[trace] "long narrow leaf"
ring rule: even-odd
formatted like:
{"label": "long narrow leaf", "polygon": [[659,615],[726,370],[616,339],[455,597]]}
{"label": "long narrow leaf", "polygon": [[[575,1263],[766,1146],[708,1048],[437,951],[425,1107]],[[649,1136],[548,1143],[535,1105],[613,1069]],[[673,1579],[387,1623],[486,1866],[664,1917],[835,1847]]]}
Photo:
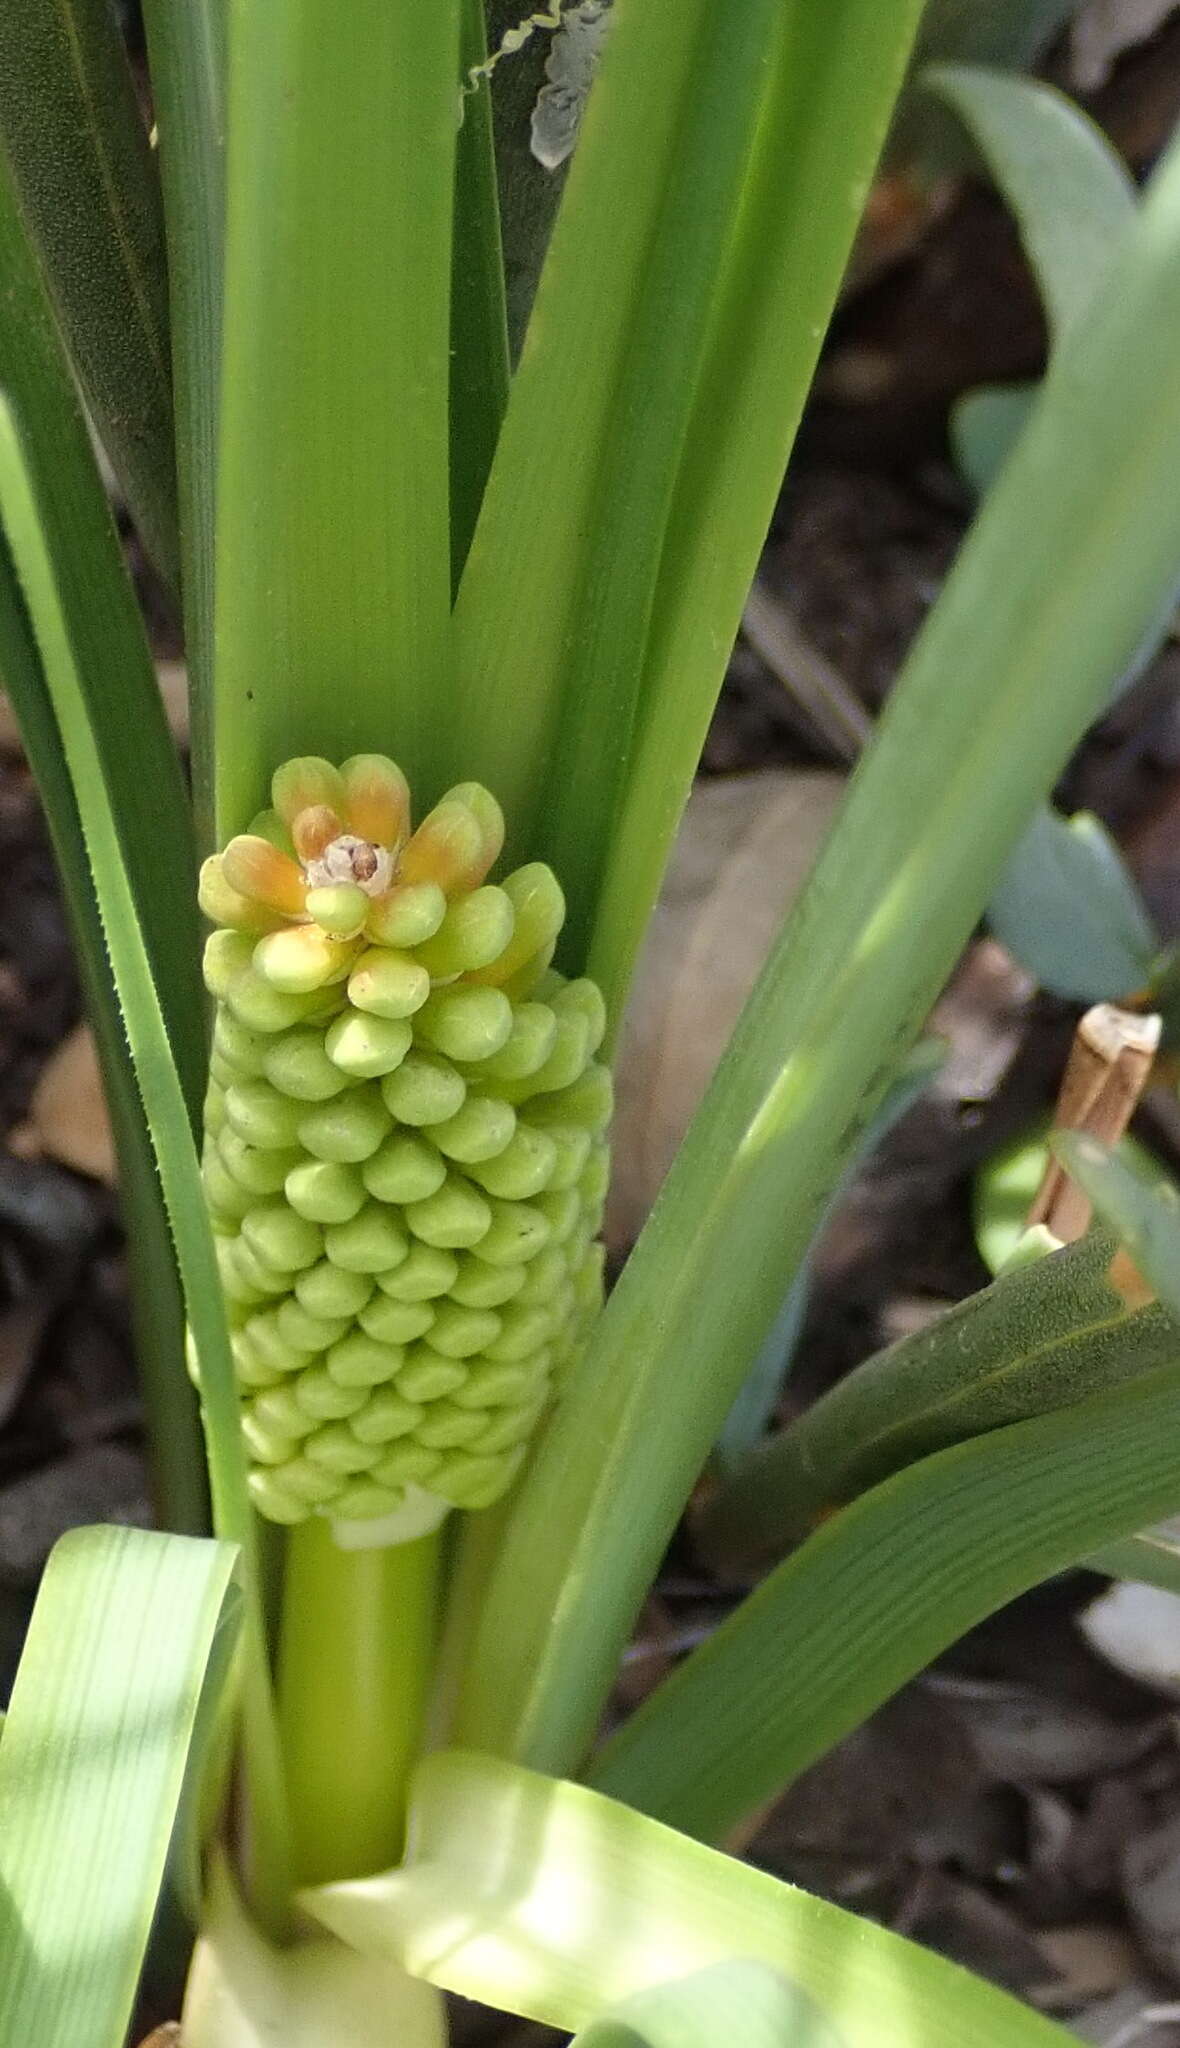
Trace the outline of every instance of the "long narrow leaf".
{"label": "long narrow leaf", "polygon": [[744,2048],[844,2048],[845,2037],[834,2030],[812,2002],[783,1976],[758,1962],[740,1961],[717,1964],[634,1994],[577,2034],[571,2048],[717,2048],[726,2041],[740,2040]]}
{"label": "long narrow leaf", "polygon": [[231,0],[224,315],[216,527],[216,815],[219,834],[240,830],[263,801],[275,766],[292,754],[385,750],[397,755],[418,787],[429,785],[447,733],[449,608],[448,413],[452,206],[459,67],[459,0],[417,8],[376,0],[353,0],[345,12],[320,0]]}
{"label": "long narrow leaf", "polygon": [[147,548],[167,581],[176,587],[179,573],[175,461],[164,234],[158,175],[113,8],[107,0],[7,0],[0,12],[0,137],[87,403]]}
{"label": "long narrow leaf", "polygon": [[41,502],[12,409],[0,398],[0,514],[35,634],[46,688],[56,717],[92,870],[106,943],[174,1241],[199,1375],[215,1523],[218,1534],[239,1544],[248,1599],[244,1727],[253,1796],[258,1813],[256,1894],[261,1909],[280,1925],[285,1911],[287,1851],[282,1781],[268,1680],[253,1519],[248,1503],[235,1378],[213,1241],[203,1197],[195,1145],[119,834],[106,766],[80,673],[73,607],[58,578],[41,519]]}
{"label": "long narrow leaf", "polygon": [[1180,1360],[1162,1371],[1079,1405],[957,1445],[898,1473],[828,1522],[768,1578],[717,1633],[664,1683],[597,1759],[591,1777],[603,1790],[690,1832],[712,1840],[775,1794],[958,1637],[1020,1591],[1180,1507]]}
{"label": "long narrow leaf", "polygon": [[739,1024],[727,1055],[517,1500],[490,1587],[459,1725],[462,1740],[553,1769],[570,1769],[586,1746],[630,1624],[698,1470],[804,1251],[819,1211],[896,1064],[979,914],[1005,855],[1174,580],[1180,560],[1180,502],[1173,483],[1180,445],[1180,146],[1168,156],[1101,301],[1064,342],[1034,418],[976,524],[911,655],[831,838]]}
{"label": "long narrow leaf", "polygon": [[190,738],[196,811],[203,848],[210,851],[213,837],[213,708],[212,687],[214,530],[225,192],[224,164],[226,0],[145,0],[144,9],[167,222],[185,643],[189,677]]}
{"label": "long narrow leaf", "polygon": [[392,1956],[433,1983],[561,2028],[582,2027],[613,2006],[680,1975],[739,1958],[770,1966],[816,2004],[847,2048],[1041,2048],[1064,2048],[1069,2036],[982,1980],[883,1929],[698,1844],[587,1790],[472,1754],[445,1751],[419,1767],[412,1807],[412,1849],[406,1870],[302,1896],[314,1916],[365,1953]]}
{"label": "long narrow leaf", "polygon": [[[505,287],[496,176],[490,83],[484,78],[464,91],[456,158],[454,236],[452,258],[450,408],[450,505],[452,582],[458,585],[476,524],[508,398],[509,356]],[[461,0],[461,71],[464,82],[487,57],[484,0]]]}
{"label": "long narrow leaf", "polygon": [[[28,246],[10,182],[0,159],[0,263],[6,287],[0,322],[0,384],[18,401],[35,433],[39,488],[76,623],[90,703],[101,704],[102,766],[115,794],[121,842],[140,879],[145,936],[168,996],[167,1027],[184,1082],[188,1114],[195,1119],[203,1085],[204,1061],[191,843],[183,781],[117,541],[41,280]],[[138,1346],[154,1450],[157,1497],[162,1517],[177,1529],[199,1534],[208,1524],[194,1400],[181,1369],[183,1317],[173,1255],[159,1203],[151,1143],[127,1054],[86,852],[55,718],[6,551],[0,549],[0,676],[12,700],[47,815],[70,912],[114,1126],[128,1229]]]}
{"label": "long narrow leaf", "polygon": [[643,676],[643,705],[637,745],[626,775],[590,951],[591,969],[618,1011],[692,780],[781,483],[781,479],[922,7],[910,0],[883,9],[875,0],[833,0],[821,10],[806,0],[789,0],[779,68],[768,93],[737,232],[728,253],[725,290],[696,396],[664,549]]}
{"label": "long narrow leaf", "polygon": [[144,1949],[154,1913],[210,1649],[231,1586],[232,1546],[130,1530],[96,1528],[72,1532],[55,1547],[42,1583],[0,1745],[0,2039],[74,2048],[122,2048]]}
{"label": "long narrow leaf", "polygon": [[1111,1269],[1117,1242],[1105,1231],[1011,1272],[849,1373],[776,1437],[764,1441],[734,1470],[706,1509],[700,1534],[710,1554],[747,1569],[771,1555],[780,1555],[827,1511],[933,1451],[1036,1414],[1062,1408],[1180,1358],[1180,1319],[1161,1305],[1118,1287]]}

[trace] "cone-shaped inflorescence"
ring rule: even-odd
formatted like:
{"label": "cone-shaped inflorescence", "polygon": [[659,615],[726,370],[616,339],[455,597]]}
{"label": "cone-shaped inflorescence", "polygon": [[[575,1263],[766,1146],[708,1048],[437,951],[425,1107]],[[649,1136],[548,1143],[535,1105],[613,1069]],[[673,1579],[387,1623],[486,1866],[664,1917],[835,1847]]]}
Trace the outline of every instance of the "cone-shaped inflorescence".
{"label": "cone-shaped inflorescence", "polygon": [[503,841],[503,821],[495,800],[477,783],[455,787],[411,833],[407,782],[387,757],[365,754],[336,767],[315,757],[290,761],[273,777],[273,807],[202,869],[201,905],[217,928],[206,943],[205,980],[217,1001],[203,1171],[229,1307],[254,1499],[263,1515],[290,1524],[317,1513],[394,1536],[428,1526],[450,1506],[484,1507],[507,1488],[532,1432],[601,1298],[599,1227],[607,1174],[610,1073],[594,1059],[605,1029],[602,997],[589,980],[567,981],[550,966],[565,907],[555,876],[539,863],[486,883]]}

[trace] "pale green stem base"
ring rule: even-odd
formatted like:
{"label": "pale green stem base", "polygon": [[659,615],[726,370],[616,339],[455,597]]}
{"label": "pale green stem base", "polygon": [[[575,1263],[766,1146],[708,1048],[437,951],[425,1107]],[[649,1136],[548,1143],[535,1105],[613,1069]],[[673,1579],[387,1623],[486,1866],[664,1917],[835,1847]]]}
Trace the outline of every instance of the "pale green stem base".
{"label": "pale green stem base", "polygon": [[399,1861],[403,1844],[406,1776],[417,1754],[432,1656],[439,1539],[437,1534],[385,1549],[346,1551],[335,1546],[327,1520],[316,1518],[292,1531],[287,1561],[279,1676],[279,1714],[291,1809],[296,1880],[305,1884],[376,1872]]}

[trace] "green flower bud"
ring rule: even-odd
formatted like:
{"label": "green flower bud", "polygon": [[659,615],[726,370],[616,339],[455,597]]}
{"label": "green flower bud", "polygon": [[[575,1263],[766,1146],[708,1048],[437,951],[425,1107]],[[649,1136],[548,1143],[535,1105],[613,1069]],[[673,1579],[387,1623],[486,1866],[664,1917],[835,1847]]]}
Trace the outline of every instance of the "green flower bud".
{"label": "green flower bud", "polygon": [[234,930],[218,929],[206,939],[203,957],[203,974],[206,986],[211,994],[223,1001],[228,998],[237,981],[250,970],[255,940]]}
{"label": "green flower bud", "polygon": [[365,1202],[365,1187],[355,1167],[336,1162],[307,1159],[287,1173],[284,1184],[286,1199],[299,1216],[320,1224],[339,1224],[349,1221],[358,1214]]}
{"label": "green flower bud", "polygon": [[457,1406],[481,1410],[517,1405],[533,1392],[536,1376],[528,1366],[517,1364],[477,1363],[469,1372],[463,1386],[451,1396]]}
{"label": "green flower bud", "polygon": [[292,1165],[303,1156],[294,1149],[278,1150],[250,1145],[228,1124],[217,1135],[215,1151],[220,1161],[235,1183],[256,1199],[260,1195],[276,1194],[283,1186]]}
{"label": "green flower bud", "polygon": [[409,1484],[425,1484],[443,1463],[442,1455],[414,1441],[401,1441],[386,1452],[372,1469],[372,1477],[381,1484],[397,1488]]}
{"label": "green flower bud", "polygon": [[301,994],[285,992],[274,986],[252,966],[235,978],[225,997],[231,1011],[238,1022],[257,1034],[270,1034],[283,1031],[305,1020],[316,1011],[319,999],[318,992]]}
{"label": "green flower bud", "polygon": [[296,1126],[299,1141],[316,1159],[357,1165],[373,1154],[390,1129],[391,1118],[376,1087],[358,1086],[311,1111],[300,1113]]}
{"label": "green flower bud", "polygon": [[487,1193],[501,1199],[526,1200],[545,1189],[553,1178],[557,1164],[558,1148],[555,1138],[522,1122],[518,1124],[508,1144],[494,1157],[468,1165],[469,1176]]}
{"label": "green flower bud", "polygon": [[473,1440],[474,1446],[480,1453],[487,1454],[507,1451],[526,1442],[533,1432],[546,1404],[545,1396],[541,1395],[512,1406],[504,1406],[495,1410],[490,1419],[484,1417],[484,1426],[478,1437]]}
{"label": "green flower bud", "polygon": [[283,1469],[282,1482],[287,1493],[311,1508],[322,1508],[334,1503],[341,1495],[346,1482],[342,1478],[298,1455]]}
{"label": "green flower bud", "polygon": [[255,1408],[243,1408],[242,1417],[242,1429],[250,1455],[261,1464],[276,1466],[287,1464],[297,1453],[297,1445],[294,1439],[270,1428],[259,1418]]}
{"label": "green flower bud", "polygon": [[359,1324],[365,1334],[383,1344],[403,1346],[413,1342],[429,1330],[435,1319],[435,1310],[429,1302],[398,1302],[379,1289],[373,1299],[360,1313]]}
{"label": "green flower bud", "polygon": [[548,1343],[554,1332],[553,1313],[544,1306],[511,1304],[502,1314],[500,1331],[483,1347],[486,1357],[498,1363],[516,1363],[528,1359]]}
{"label": "green flower bud", "polygon": [[433,880],[397,885],[386,897],[370,906],[366,933],[376,944],[399,950],[412,949],[431,939],[441,926],[447,909],[447,898],[441,887]]}
{"label": "green flower bud", "polygon": [[533,1206],[544,1218],[549,1225],[550,1241],[557,1244],[564,1244],[572,1235],[580,1219],[582,1206],[577,1188],[545,1192],[537,1198]]}
{"label": "green flower bud", "polygon": [[577,1188],[590,1157],[592,1142],[591,1131],[569,1124],[560,1124],[549,1127],[548,1136],[555,1149],[555,1157],[548,1184],[550,1190],[561,1192]]}
{"label": "green flower bud", "polygon": [[[468,1368],[455,1360],[446,1358],[432,1349],[428,1342],[420,1342],[408,1351],[396,1381],[397,1392],[409,1401],[436,1405],[441,1397],[449,1394],[465,1383],[468,1377]],[[423,1440],[419,1429],[419,1440]]]}
{"label": "green flower bud", "polygon": [[359,1079],[379,1078],[392,1072],[400,1066],[410,1047],[414,1035],[409,1020],[377,1017],[348,1009],[335,1019],[328,1029],[324,1044],[329,1059],[344,1075]]}
{"label": "green flower bud", "polygon": [[489,1456],[454,1452],[446,1459],[431,1480],[431,1488],[457,1507],[474,1510],[491,1504],[506,1490],[520,1462],[519,1456]]}
{"label": "green flower bud", "polygon": [[488,1418],[485,1411],[461,1409],[446,1397],[432,1400],[416,1432],[417,1440],[429,1448],[448,1449],[471,1445],[487,1428]]}
{"label": "green flower bud", "polygon": [[263,1071],[267,1079],[280,1093],[300,1101],[315,1102],[328,1100],[339,1094],[349,1085],[348,1078],[328,1056],[322,1031],[306,1026],[283,1034],[271,1042],[263,1056]]}
{"label": "green flower bud", "polygon": [[218,1009],[213,1035],[213,1048],[235,1071],[238,1078],[256,1078],[263,1073],[263,1058],[270,1041],[266,1036],[247,1029],[223,1004]]}
{"label": "green flower bud", "polygon": [[350,1416],[364,1405],[367,1390],[351,1386],[344,1386],[331,1376],[324,1364],[307,1367],[293,1382],[295,1398],[305,1413],[319,1421],[338,1420]]}
{"label": "green flower bud", "polygon": [[373,1197],[387,1203],[402,1204],[424,1200],[438,1190],[446,1179],[446,1163],[438,1148],[426,1138],[410,1132],[395,1130],[362,1169],[364,1186]]}
{"label": "green flower bud", "polygon": [[387,1272],[402,1262],[409,1251],[409,1240],[396,1212],[377,1202],[369,1201],[356,1217],[349,1222],[327,1228],[324,1241],[327,1255],[333,1265],[355,1273],[378,1274]]}
{"label": "green flower bud", "polygon": [[516,1127],[515,1114],[511,1106],[498,1097],[469,1094],[462,1106],[449,1120],[426,1126],[426,1134],[446,1157],[462,1164],[484,1162],[502,1153],[511,1140]]}
{"label": "green flower bud", "polygon": [[469,1063],[482,1061],[500,1051],[510,1037],[512,1025],[512,1007],[509,998],[499,989],[460,985],[435,991],[421,1008],[416,1023],[416,1034],[427,1045],[448,1058]]}
{"label": "green flower bud", "polygon": [[480,1260],[477,1253],[463,1253],[458,1263],[458,1269],[449,1289],[453,1299],[465,1306],[476,1308],[494,1308],[516,1295],[522,1287],[530,1269],[527,1265],[493,1267]]}
{"label": "green flower bud", "polygon": [[404,1213],[411,1230],[419,1240],[430,1246],[453,1249],[469,1247],[481,1242],[488,1232],[492,1219],[492,1211],[487,1201],[469,1182],[449,1173],[444,1185],[432,1196],[407,1206]]}
{"label": "green flower bud", "polygon": [[312,1462],[340,1475],[353,1475],[364,1471],[375,1465],[380,1455],[378,1447],[361,1443],[345,1423],[329,1423],[306,1440],[305,1456]]}
{"label": "green flower bud", "polygon": [[258,1512],[267,1519],[280,1524],[296,1524],[308,1518],[309,1508],[284,1487],[272,1468],[256,1467],[248,1475],[248,1486],[253,1503]]}
{"label": "green flower bud", "polygon": [[360,1331],[355,1331],[338,1342],[328,1353],[325,1361],[328,1372],[339,1385],[349,1388],[367,1388],[393,1383],[405,1361],[404,1347],[384,1344]]}
{"label": "green flower bud", "polygon": [[489,1228],[478,1241],[478,1256],[491,1265],[516,1265],[530,1260],[547,1244],[552,1233],[549,1222],[537,1203],[500,1201],[493,1198],[487,1204],[491,1217]]}
{"label": "green flower bud", "polygon": [[430,993],[430,978],[426,969],[410,955],[383,948],[374,947],[362,952],[348,980],[348,998],[355,1008],[382,1018],[396,1020],[409,1018],[421,1009]]}
{"label": "green flower bud", "polygon": [[527,1116],[532,1125],[546,1129],[563,1124],[582,1128],[596,1135],[607,1129],[613,1110],[613,1083],[609,1069],[592,1061],[580,1076],[567,1087],[555,1093],[539,1095],[528,1103]]}
{"label": "green flower bud", "polygon": [[[279,1337],[297,1351],[303,1350],[310,1354],[323,1352],[345,1335],[351,1323],[351,1316],[328,1318],[312,1315],[293,1294],[284,1300],[275,1311],[275,1324]],[[317,1266],[310,1271],[319,1273],[323,1267]]]}
{"label": "green flower bud", "polygon": [[281,1272],[294,1272],[314,1264],[324,1251],[324,1236],[317,1226],[295,1212],[287,1201],[257,1206],[242,1220],[241,1235],[259,1260]]}
{"label": "green flower bud", "polygon": [[565,1089],[581,1077],[590,1059],[591,1029],[587,1019],[577,1010],[564,1014],[558,1013],[555,1007],[556,1023],[554,1044],[548,1058],[524,1086],[530,1097]]}
{"label": "green flower bud", "polygon": [[450,1250],[421,1243],[411,1244],[407,1260],[392,1272],[378,1276],[378,1285],[382,1292],[395,1300],[409,1302],[427,1301],[445,1295],[454,1282],[458,1269],[458,1262]]}
{"label": "green flower bud", "polygon": [[552,1052],[557,1033],[557,1018],[550,1005],[538,1002],[515,1004],[509,1037],[499,1051],[479,1064],[478,1072],[481,1083],[513,1083],[527,1080],[542,1067]]}
{"label": "green flower bud", "polygon": [[465,1307],[456,1303],[438,1308],[430,1335],[431,1348],[452,1359],[462,1359],[489,1348],[501,1330],[501,1317],[494,1309]]}
{"label": "green flower bud", "polygon": [[317,1426],[315,1421],[298,1402],[292,1386],[288,1383],[282,1383],[256,1395],[252,1407],[254,1415],[266,1426],[292,1439],[300,1439],[309,1434]]}
{"label": "green flower bud", "polygon": [[348,882],[309,889],[306,896],[306,910],[309,917],[328,934],[339,939],[349,939],[360,933],[364,927],[370,908],[370,899],[360,887]]}
{"label": "green flower bud", "polygon": [[412,1127],[420,1127],[449,1119],[459,1110],[466,1096],[466,1084],[449,1062],[436,1056],[415,1050],[407,1055],[396,1071],[389,1074],[381,1084],[382,1097],[392,1117],[402,1124]]}
{"label": "green flower bud", "polygon": [[368,1275],[345,1271],[325,1260],[298,1275],[294,1284],[294,1295],[300,1306],[313,1316],[328,1319],[349,1318],[359,1313],[373,1294],[373,1281]]}
{"label": "green flower bud", "polygon": [[379,1386],[372,1391],[364,1405],[354,1417],[350,1426],[360,1441],[370,1445],[383,1446],[410,1434],[422,1419],[424,1411],[420,1404],[405,1397],[400,1390],[390,1386]]}
{"label": "green flower bud", "polygon": [[210,1148],[202,1161],[201,1176],[215,1229],[222,1230],[240,1220],[256,1202],[256,1194],[244,1188],[230,1176],[216,1151]]}
{"label": "green flower bud", "polygon": [[262,1149],[291,1150],[300,1143],[300,1126],[304,1111],[302,1105],[281,1094],[268,1081],[259,1079],[236,1084],[226,1091],[225,1104],[227,1119],[232,1129],[246,1144]]}
{"label": "green flower bud", "polygon": [[511,939],[515,920],[512,902],[503,889],[490,885],[474,890],[451,904],[435,936],[420,944],[416,956],[434,980],[443,980],[486,966],[501,955]]}
{"label": "green flower bud", "polygon": [[231,1347],[234,1359],[236,1380],[241,1388],[253,1390],[271,1390],[281,1384],[283,1375],[264,1359],[244,1330],[239,1329],[231,1336]]}

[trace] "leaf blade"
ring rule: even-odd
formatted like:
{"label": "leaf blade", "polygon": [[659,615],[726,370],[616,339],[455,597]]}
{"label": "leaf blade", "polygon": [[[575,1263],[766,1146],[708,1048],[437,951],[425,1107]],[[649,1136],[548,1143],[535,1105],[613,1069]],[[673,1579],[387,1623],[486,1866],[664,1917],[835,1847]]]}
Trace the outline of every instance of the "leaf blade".
{"label": "leaf blade", "polygon": [[235,1564],[232,1546],[135,1530],[97,1528],[72,1532],[57,1545],[46,1568],[0,1745],[0,2024],[8,2040],[70,2041],[72,2048],[119,2048],[129,2020],[139,1966],[153,1916],[207,1659]]}

